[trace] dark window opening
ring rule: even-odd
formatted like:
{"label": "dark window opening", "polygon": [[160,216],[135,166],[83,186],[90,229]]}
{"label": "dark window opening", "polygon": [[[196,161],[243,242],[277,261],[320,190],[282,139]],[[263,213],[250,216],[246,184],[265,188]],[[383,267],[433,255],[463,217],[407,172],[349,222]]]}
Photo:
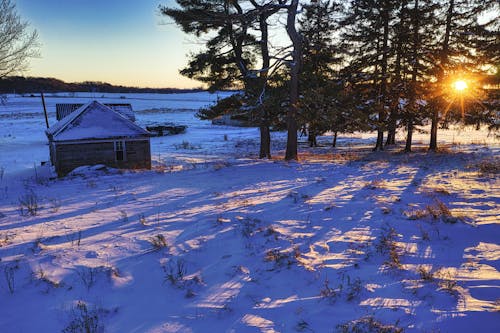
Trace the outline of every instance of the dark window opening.
{"label": "dark window opening", "polygon": [[116,141],[115,144],[115,155],[116,161],[123,161],[124,159],[124,142],[122,141]]}

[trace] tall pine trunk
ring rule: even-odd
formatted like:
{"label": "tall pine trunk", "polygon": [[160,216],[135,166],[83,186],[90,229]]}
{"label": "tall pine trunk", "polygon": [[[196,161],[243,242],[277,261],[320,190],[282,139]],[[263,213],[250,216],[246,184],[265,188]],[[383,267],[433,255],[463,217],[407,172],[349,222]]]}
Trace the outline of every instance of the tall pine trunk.
{"label": "tall pine trunk", "polygon": [[338,133],[339,132],[335,131],[333,136],[332,147],[336,147],[337,140],[338,134]]}
{"label": "tall pine trunk", "polygon": [[292,42],[293,49],[292,54],[292,61],[290,65],[290,77],[289,105],[287,113],[287,141],[285,157],[286,160],[298,160],[297,145],[297,118],[298,110],[299,88],[299,80],[302,52],[302,42],[299,34],[295,26],[297,11],[299,0],[292,0],[291,4],[288,6],[286,30],[289,37]]}
{"label": "tall pine trunk", "polygon": [[[446,21],[445,32],[440,59],[440,63],[438,75],[438,83],[442,83],[444,76],[444,67],[448,63],[449,43],[451,31],[451,27],[454,10],[454,0],[449,0],[449,5],[446,17]],[[437,142],[437,133],[439,121],[439,113],[440,103],[433,104],[433,113],[431,121],[431,127],[429,149],[433,151],[437,151],[438,147]]]}
{"label": "tall pine trunk", "polygon": [[260,103],[262,106],[260,109],[260,147],[259,158],[271,158],[271,143],[269,119],[269,115],[263,104],[263,100],[267,82],[268,72],[270,64],[270,58],[268,44],[268,26],[267,19],[270,13],[264,12],[259,16],[259,25],[261,32],[261,39],[260,44],[262,60],[262,69],[260,75],[261,90]]}
{"label": "tall pine trunk", "polygon": [[388,132],[387,136],[386,145],[395,145],[396,141],[397,121],[399,117],[399,102],[402,77],[401,78],[402,65],[401,67],[403,52],[403,41],[406,37],[402,33],[403,27],[405,23],[404,20],[404,15],[406,10],[407,0],[402,0],[401,3],[399,18],[399,30],[397,38],[396,47],[395,72],[395,88],[396,94],[392,96],[393,100],[389,117]]}
{"label": "tall pine trunk", "polygon": [[383,137],[385,122],[386,113],[385,110],[385,106],[387,98],[387,75],[389,50],[388,46],[389,38],[389,23],[390,19],[389,10],[389,4],[387,0],[384,3],[384,7],[381,14],[383,22],[383,31],[382,50],[381,73],[380,91],[378,107],[379,108],[377,138],[376,145],[373,150],[376,151],[383,150],[384,146]]}
{"label": "tall pine trunk", "polygon": [[386,146],[391,145],[395,145],[396,129],[397,118],[396,109],[393,109],[391,112],[388,127],[388,131],[386,141]]}
{"label": "tall pine trunk", "polygon": [[437,105],[433,105],[433,112],[431,120],[430,141],[429,146],[429,150],[436,151],[437,151],[438,148],[437,143],[437,134],[439,119],[439,106]]}
{"label": "tall pine trunk", "polygon": [[412,139],[414,127],[413,120],[411,117],[408,121],[407,128],[407,135],[405,147],[405,152],[411,152]]}
{"label": "tall pine trunk", "polygon": [[271,140],[270,133],[270,129],[268,125],[264,123],[259,127],[260,131],[260,149],[259,158],[266,158],[270,159],[271,157],[270,148]]}
{"label": "tall pine trunk", "polygon": [[308,138],[309,146],[312,147],[317,147],[317,139],[316,132],[310,130],[308,134]]}
{"label": "tall pine trunk", "polygon": [[419,39],[419,30],[420,26],[419,17],[419,4],[418,0],[415,0],[414,4],[414,8],[412,17],[413,27],[413,36],[412,59],[412,66],[411,91],[409,107],[410,109],[410,114],[407,120],[408,121],[407,128],[407,135],[405,147],[405,152],[411,152],[412,141],[414,126],[414,112],[417,112],[416,104],[417,86],[418,67],[419,63],[418,54],[418,50],[420,46]]}

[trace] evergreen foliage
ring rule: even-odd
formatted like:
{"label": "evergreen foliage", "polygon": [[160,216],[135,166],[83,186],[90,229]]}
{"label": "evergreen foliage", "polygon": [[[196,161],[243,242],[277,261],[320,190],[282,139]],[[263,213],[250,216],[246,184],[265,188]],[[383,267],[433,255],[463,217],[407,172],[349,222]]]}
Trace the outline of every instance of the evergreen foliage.
{"label": "evergreen foliage", "polygon": [[[431,123],[430,149],[437,149],[437,129],[450,123],[459,123],[479,127],[485,124],[493,131],[499,128],[499,81],[498,76],[500,20],[500,6],[497,0],[320,0],[310,1],[288,0],[177,0],[178,9],[161,7],[163,14],[170,16],[185,32],[198,37],[205,36],[205,49],[193,55],[181,73],[204,83],[211,89],[239,87],[244,93],[221,102],[216,107],[200,112],[200,116],[207,118],[230,112],[246,112],[261,130],[261,157],[269,157],[269,127],[282,128],[285,123],[289,132],[285,159],[296,159],[297,128],[308,127],[311,145],[315,143],[315,136],[328,132],[334,133],[334,145],[337,133],[374,130],[378,132],[375,150],[384,149],[384,131],[388,132],[386,145],[395,144],[396,131],[403,128],[407,134],[405,151],[410,152],[412,148],[412,133],[421,126]],[[292,45],[270,48],[269,34],[284,27]],[[468,81],[468,89],[461,91],[452,88],[452,83],[461,78]],[[283,24],[268,26],[271,18]]]}

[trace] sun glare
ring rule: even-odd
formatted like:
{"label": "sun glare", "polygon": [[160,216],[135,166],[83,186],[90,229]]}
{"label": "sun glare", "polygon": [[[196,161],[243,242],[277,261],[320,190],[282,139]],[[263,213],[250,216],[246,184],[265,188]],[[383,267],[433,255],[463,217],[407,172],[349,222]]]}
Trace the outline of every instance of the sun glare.
{"label": "sun glare", "polygon": [[466,90],[468,86],[466,82],[463,80],[458,80],[453,83],[453,88],[458,91],[460,92]]}

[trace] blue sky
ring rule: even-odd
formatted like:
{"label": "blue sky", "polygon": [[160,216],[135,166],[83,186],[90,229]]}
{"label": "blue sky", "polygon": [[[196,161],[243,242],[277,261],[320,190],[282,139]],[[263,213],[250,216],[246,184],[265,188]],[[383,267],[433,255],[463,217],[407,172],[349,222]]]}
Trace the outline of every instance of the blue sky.
{"label": "blue sky", "polygon": [[187,88],[200,86],[199,83],[180,76],[177,71],[187,63],[186,54],[198,47],[190,36],[186,36],[173,24],[168,24],[167,19],[159,15],[158,4],[174,4],[172,0],[15,0],[19,15],[30,22],[31,27],[38,31],[41,44],[41,58],[31,60],[30,70],[25,75],[33,76],[54,77],[69,82],[92,80],[132,86],[165,87]]}

